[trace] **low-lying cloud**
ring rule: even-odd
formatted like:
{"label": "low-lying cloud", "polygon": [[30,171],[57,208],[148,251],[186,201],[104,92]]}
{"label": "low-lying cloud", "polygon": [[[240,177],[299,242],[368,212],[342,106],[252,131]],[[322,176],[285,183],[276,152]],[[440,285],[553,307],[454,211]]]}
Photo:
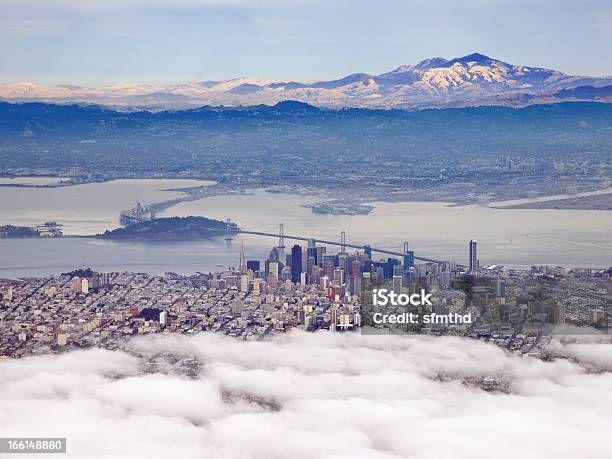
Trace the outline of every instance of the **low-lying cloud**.
{"label": "low-lying cloud", "polygon": [[[565,352],[588,362],[587,368],[566,359],[549,362],[512,356],[496,347],[469,339],[293,333],[267,342],[246,342],[207,333],[192,337],[155,335],[131,341],[132,352],[95,349],[21,359],[0,361],[0,431],[3,437],[67,437],[68,457],[183,458],[198,457],[221,458],[462,458],[499,457],[543,458],[610,457],[606,440],[612,420],[612,374],[604,370],[610,370],[612,346],[584,343],[558,346]],[[201,363],[196,378],[165,371],[143,374],[143,359],[132,354],[142,352],[152,356],[167,353],[195,356]],[[488,392],[471,383],[490,376],[509,381],[506,391]]]}

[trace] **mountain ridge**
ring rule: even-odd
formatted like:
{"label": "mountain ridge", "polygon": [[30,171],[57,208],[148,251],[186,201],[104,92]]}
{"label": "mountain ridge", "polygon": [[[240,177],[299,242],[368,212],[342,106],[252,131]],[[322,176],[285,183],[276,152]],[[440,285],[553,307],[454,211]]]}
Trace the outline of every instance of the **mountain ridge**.
{"label": "mountain ridge", "polygon": [[[510,64],[480,53],[473,53],[448,60],[442,57],[427,58],[414,65],[402,65],[378,75],[357,72],[337,79],[307,82],[274,80],[251,77],[242,77],[219,81],[192,82],[171,84],[115,84],[91,88],[74,85],[61,85],[49,86],[26,82],[0,85],[0,99],[11,102],[36,101],[55,103],[77,102],[122,107],[141,107],[155,110],[188,108],[209,105],[239,106],[244,105],[271,105],[286,100],[300,101],[319,107],[341,108],[345,107],[414,109],[432,107],[458,107],[491,104],[522,106],[534,103],[548,103],[563,100],[554,94],[587,86],[598,88],[612,85],[612,76],[596,77],[575,76],[551,69]],[[612,97],[605,92],[590,91],[588,100],[611,102]],[[583,92],[573,91],[574,100],[579,100]]]}

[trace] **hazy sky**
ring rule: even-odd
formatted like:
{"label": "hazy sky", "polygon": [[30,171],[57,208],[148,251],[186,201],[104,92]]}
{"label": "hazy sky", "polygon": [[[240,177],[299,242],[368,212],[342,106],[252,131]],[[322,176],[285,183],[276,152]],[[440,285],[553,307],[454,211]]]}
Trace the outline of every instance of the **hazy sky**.
{"label": "hazy sky", "polygon": [[477,51],[510,63],[555,68],[568,73],[592,75],[612,75],[612,2],[607,0],[379,0],[370,2],[343,0],[0,0],[0,82],[30,81],[48,83],[95,84],[118,81],[162,82],[222,79],[249,75],[277,79],[317,79],[332,78],[355,72],[379,73],[432,56],[455,57]]}

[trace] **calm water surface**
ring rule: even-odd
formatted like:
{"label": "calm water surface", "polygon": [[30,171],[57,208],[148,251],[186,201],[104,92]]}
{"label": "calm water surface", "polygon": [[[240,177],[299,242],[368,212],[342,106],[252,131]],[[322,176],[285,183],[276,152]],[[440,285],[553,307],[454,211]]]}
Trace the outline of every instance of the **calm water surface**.
{"label": "calm water surface", "polygon": [[[343,229],[347,232],[347,241],[358,244],[367,243],[385,248],[401,250],[403,241],[408,241],[418,255],[467,262],[467,240],[478,239],[480,264],[500,264],[515,267],[543,264],[577,267],[582,266],[605,267],[612,265],[612,211],[594,211],[526,209],[494,209],[479,205],[454,207],[439,203],[374,203],[376,209],[368,216],[340,216],[315,214],[301,205],[316,201],[315,197],[270,193],[251,189],[248,194],[240,196],[220,196],[182,203],[167,210],[163,216],[200,215],[218,219],[230,218],[244,229],[276,231],[280,222],[284,222],[286,234],[338,240]],[[224,267],[237,265],[240,241],[244,241],[247,258],[264,259],[276,242],[272,237],[241,236],[228,246],[222,238],[206,241],[167,243],[123,242],[84,239],[22,240],[0,240],[0,278],[57,273],[84,266],[106,271],[121,270],[159,272],[171,271],[184,273],[216,271]],[[2,223],[34,224],[50,219],[64,223],[68,234],[100,232],[118,225],[118,210],[132,206],[136,201],[149,202],[170,199],[178,194],[163,189],[195,185],[193,180],[123,180],[100,184],[84,185],[51,190],[35,189],[0,188],[0,218]],[[286,240],[287,247],[294,242]]]}

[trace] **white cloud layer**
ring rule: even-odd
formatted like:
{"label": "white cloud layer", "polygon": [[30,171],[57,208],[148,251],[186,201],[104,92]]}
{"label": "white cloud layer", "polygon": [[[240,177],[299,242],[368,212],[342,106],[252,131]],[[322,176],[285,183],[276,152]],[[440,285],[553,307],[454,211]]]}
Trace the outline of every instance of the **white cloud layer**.
{"label": "white cloud layer", "polygon": [[[97,349],[0,362],[0,431],[3,437],[68,437],[68,457],[121,458],[397,458],[512,458],[610,458],[606,437],[612,424],[612,373],[590,373],[581,366],[566,360],[547,362],[510,356],[494,346],[466,339],[293,333],[269,342],[249,343],[206,333],[190,338],[179,336],[152,336],[132,341],[134,348],[154,353],[166,351],[197,356],[202,363],[200,376],[194,379],[170,374],[139,374],[139,360],[128,354]],[[456,380],[441,382],[437,375],[482,377],[489,375],[504,375],[511,381],[510,393],[489,393]],[[564,346],[565,351],[602,369],[610,368],[612,348],[608,345],[576,344]]]}

